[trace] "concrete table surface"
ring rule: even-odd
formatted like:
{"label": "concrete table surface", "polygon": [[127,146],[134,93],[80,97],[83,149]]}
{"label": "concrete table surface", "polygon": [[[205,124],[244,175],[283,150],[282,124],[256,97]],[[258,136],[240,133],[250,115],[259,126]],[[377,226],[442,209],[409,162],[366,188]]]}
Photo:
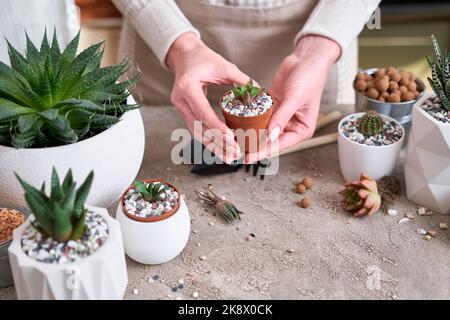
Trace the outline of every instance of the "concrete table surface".
{"label": "concrete table surface", "polygon": [[[280,159],[280,172],[261,181],[243,170],[236,173],[206,177],[196,176],[190,173],[191,165],[173,165],[170,159],[171,148],[177,143],[170,141],[170,133],[176,128],[184,126],[174,107],[150,107],[141,109],[146,129],[146,148],[139,178],[163,178],[176,184],[186,197],[192,220],[192,230],[187,246],[179,256],[166,264],[155,266],[142,265],[127,258],[129,281],[125,299],[193,299],[193,293],[198,292],[198,299],[450,299],[450,231],[436,228],[441,221],[450,224],[450,217],[442,215],[420,216],[404,224],[397,223],[408,212],[416,212],[416,206],[408,201],[403,194],[391,207],[399,211],[396,217],[378,213],[368,218],[354,218],[339,208],[340,198],[337,193],[342,187],[336,143],[285,156]],[[242,221],[234,225],[227,224],[209,208],[195,201],[194,191],[211,184],[215,192],[231,200],[243,212]],[[314,188],[306,194],[314,201],[309,209],[301,209],[296,204],[302,197],[295,192],[295,184],[308,174],[314,177]],[[417,228],[438,230],[438,236],[428,242],[415,233]],[[0,299],[15,299],[14,287],[0,290]],[[403,154],[394,174],[403,181]],[[171,292],[180,280],[184,282],[185,288]],[[146,279],[159,274],[161,280],[150,283]],[[331,132],[337,127],[335,123],[320,132]],[[251,232],[255,236],[246,241]],[[115,214],[115,206],[109,212]],[[207,260],[200,260],[200,256],[205,256]],[[132,289],[138,289],[135,295]]]}

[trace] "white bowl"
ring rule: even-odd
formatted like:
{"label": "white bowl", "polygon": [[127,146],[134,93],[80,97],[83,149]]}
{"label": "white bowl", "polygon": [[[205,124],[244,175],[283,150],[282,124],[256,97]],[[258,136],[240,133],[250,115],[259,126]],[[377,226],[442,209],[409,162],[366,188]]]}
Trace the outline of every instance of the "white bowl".
{"label": "white bowl", "polygon": [[[124,114],[120,122],[106,130],[92,137],[73,144],[46,148],[35,148],[19,149],[0,145],[0,207],[26,207],[23,195],[23,190],[16,178],[14,172],[18,173],[23,179],[32,185],[38,187],[46,180],[47,189],[50,189],[50,179],[53,165],[62,179],[70,167],[73,172],[75,181],[82,182],[92,169],[96,173],[87,202],[93,206],[104,207],[110,207],[120,196],[124,189],[132,183],[138,172],[143,158],[145,143],[145,136],[143,122],[139,110],[133,110]],[[134,100],[130,97],[127,103],[134,104]]]}
{"label": "white bowl", "polygon": [[179,255],[184,248],[188,240],[190,232],[190,218],[187,206],[184,200],[180,198],[180,205],[177,211],[169,217],[163,220],[151,222],[142,222],[131,219],[123,211],[122,202],[118,207],[116,217],[121,226],[124,244],[125,252],[130,258],[140,263],[153,265],[167,262]]}
{"label": "white bowl", "polygon": [[364,113],[355,113],[343,118],[338,125],[338,148],[340,168],[343,177],[346,182],[351,181],[359,180],[361,173],[365,173],[374,179],[378,179],[384,176],[391,174],[397,162],[403,143],[405,132],[401,124],[394,119],[384,115],[379,115],[384,118],[395,122],[403,129],[403,135],[399,140],[389,145],[375,146],[371,146],[355,142],[344,136],[341,129],[342,123],[349,118],[353,117],[360,118]]}

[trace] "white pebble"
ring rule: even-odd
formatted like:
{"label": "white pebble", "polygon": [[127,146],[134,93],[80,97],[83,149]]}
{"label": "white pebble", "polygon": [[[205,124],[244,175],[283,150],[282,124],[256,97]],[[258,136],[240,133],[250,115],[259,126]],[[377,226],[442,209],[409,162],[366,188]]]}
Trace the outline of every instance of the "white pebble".
{"label": "white pebble", "polygon": [[405,223],[410,221],[410,219],[409,219],[405,217],[405,218],[400,219],[398,223],[401,224]]}
{"label": "white pebble", "polygon": [[439,226],[440,229],[447,230],[448,228],[448,227],[447,223],[440,223]]}
{"label": "white pebble", "polygon": [[393,209],[389,209],[388,211],[388,215],[392,216],[396,216],[398,212],[396,211],[398,210]]}
{"label": "white pebble", "polygon": [[423,207],[421,207],[417,209],[417,212],[419,216],[422,216],[426,214],[426,209]]}
{"label": "white pebble", "polygon": [[201,261],[205,261],[207,258],[207,257],[203,255],[204,256],[200,256],[199,258]]}
{"label": "white pebble", "polygon": [[417,234],[422,235],[426,235],[427,233],[428,232],[424,229],[417,229],[416,232]]}
{"label": "white pebble", "polygon": [[193,292],[192,295],[193,298],[197,298],[199,295],[199,293],[197,292]]}
{"label": "white pebble", "polygon": [[136,295],[139,293],[139,290],[136,288],[133,289],[133,294]]}

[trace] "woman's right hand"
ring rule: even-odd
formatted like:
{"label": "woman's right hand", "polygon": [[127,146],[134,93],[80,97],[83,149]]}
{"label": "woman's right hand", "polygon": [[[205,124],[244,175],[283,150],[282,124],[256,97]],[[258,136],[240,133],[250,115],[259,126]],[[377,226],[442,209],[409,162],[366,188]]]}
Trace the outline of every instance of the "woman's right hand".
{"label": "woman's right hand", "polygon": [[[219,85],[246,84],[250,77],[240,71],[237,67],[209,48],[193,33],[184,33],[174,41],[167,55],[166,61],[169,68],[175,72],[175,80],[171,96],[171,101],[177,108],[183,117],[189,130],[193,133],[196,138],[201,136],[201,142],[217,156],[227,163],[240,158],[241,154],[239,146],[235,141],[232,131],[220,120],[212,108],[205,95],[205,90],[208,85]],[[200,121],[201,125],[194,126],[194,121]],[[201,129],[201,134],[197,128]]]}

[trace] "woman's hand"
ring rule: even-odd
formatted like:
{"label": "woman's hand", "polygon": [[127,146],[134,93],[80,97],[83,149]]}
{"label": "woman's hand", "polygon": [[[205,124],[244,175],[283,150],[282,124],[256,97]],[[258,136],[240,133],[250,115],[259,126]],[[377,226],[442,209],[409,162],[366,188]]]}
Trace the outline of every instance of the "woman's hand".
{"label": "woman's hand", "polygon": [[268,128],[268,143],[260,151],[246,154],[246,162],[251,163],[277,153],[294,145],[303,140],[308,139],[313,135],[318,115],[321,97],[330,68],[340,56],[340,46],[332,40],[319,36],[306,36],[299,40],[292,54],[285,58],[278,70],[273,80],[272,86],[269,90],[273,96],[277,105],[271,118]]}
{"label": "woman's hand", "polygon": [[[243,84],[250,79],[233,64],[229,62],[206,46],[194,33],[186,33],[178,37],[167,54],[167,64],[175,73],[175,81],[171,96],[171,101],[181,113],[189,129],[196,137],[200,137],[202,143],[219,157],[227,163],[241,157],[239,145],[235,141],[232,131],[217,117],[206,97],[204,91],[207,85],[230,85],[234,83]],[[201,121],[201,125],[194,126],[194,121]],[[216,129],[209,130],[209,134],[204,134],[207,129]],[[201,137],[197,128],[202,129]]]}

